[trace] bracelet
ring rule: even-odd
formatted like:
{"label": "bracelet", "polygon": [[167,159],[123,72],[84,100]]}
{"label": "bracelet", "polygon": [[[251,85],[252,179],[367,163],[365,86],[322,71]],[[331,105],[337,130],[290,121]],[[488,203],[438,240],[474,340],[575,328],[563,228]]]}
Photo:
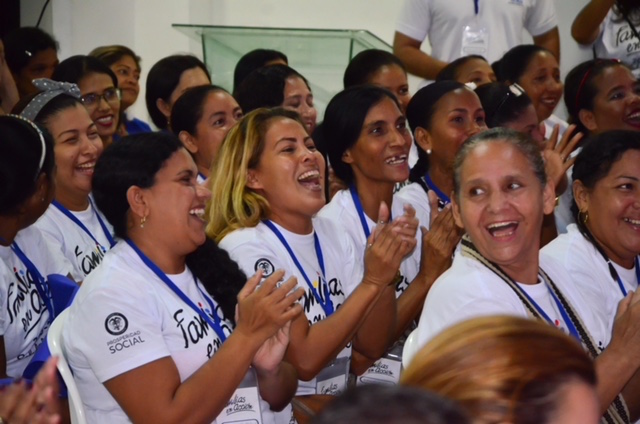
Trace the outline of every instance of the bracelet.
{"label": "bracelet", "polygon": [[396,285],[403,281],[404,278],[400,271],[401,270],[398,270],[395,276],[389,285]]}

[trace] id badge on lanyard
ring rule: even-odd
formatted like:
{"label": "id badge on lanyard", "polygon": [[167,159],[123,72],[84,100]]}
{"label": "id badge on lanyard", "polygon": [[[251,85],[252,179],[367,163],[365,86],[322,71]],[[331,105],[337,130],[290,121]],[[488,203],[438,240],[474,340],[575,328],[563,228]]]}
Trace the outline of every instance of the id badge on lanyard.
{"label": "id badge on lanyard", "polygon": [[479,20],[479,0],[474,0],[475,13],[473,17],[468,20],[463,26],[462,31],[461,56],[474,55],[479,55],[486,56],[488,51],[489,43],[489,37],[488,28]]}
{"label": "id badge on lanyard", "polygon": [[402,367],[402,353],[404,345],[404,340],[395,344],[383,357],[378,360],[361,375],[357,377],[356,384],[358,386],[373,384],[398,385],[399,380]]}
{"label": "id badge on lanyard", "polygon": [[340,395],[346,388],[350,360],[349,357],[341,357],[334,360],[321,371],[316,378],[316,394],[323,395]]}
{"label": "id badge on lanyard", "polygon": [[257,376],[253,368],[249,368],[244,378],[222,411],[216,419],[215,424],[262,424],[262,420],[258,387]]}

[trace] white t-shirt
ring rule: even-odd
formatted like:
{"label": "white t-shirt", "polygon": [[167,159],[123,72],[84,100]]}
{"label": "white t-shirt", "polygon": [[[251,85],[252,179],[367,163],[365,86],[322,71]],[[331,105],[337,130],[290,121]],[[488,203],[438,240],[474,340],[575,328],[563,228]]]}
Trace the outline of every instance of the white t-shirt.
{"label": "white t-shirt", "polygon": [[[19,378],[46,335],[49,327],[49,312],[38,292],[34,277],[28,272],[27,268],[10,247],[0,246],[0,257],[3,267],[0,277],[0,334],[4,339],[7,373],[8,377]],[[44,239],[41,234],[33,225],[20,231],[15,238],[15,242],[44,278],[51,274],[68,275],[71,270],[71,266],[59,252]]]}
{"label": "white t-shirt", "polygon": [[[636,38],[632,28],[628,24],[627,20],[622,17],[617,15],[612,8],[606,16],[600,27],[600,34],[593,45],[595,48],[595,53],[598,58],[605,58],[618,59],[630,66],[633,72],[636,77],[640,76],[640,41]],[[640,27],[636,26],[637,31]]]}
{"label": "white t-shirt", "polygon": [[[447,0],[405,0],[396,24],[396,31],[416,40],[422,41],[428,37],[431,47],[431,55],[435,58],[446,62],[450,62],[461,57],[463,26],[475,20],[474,0],[451,1]],[[523,29],[527,30],[534,37],[545,33],[558,25],[553,0],[479,0],[479,22],[488,30],[488,43],[489,49],[483,56],[491,63],[501,58],[503,54],[511,48],[523,43]]]}
{"label": "white t-shirt", "polygon": [[429,199],[427,193],[421,185],[417,183],[411,183],[405,186],[395,195],[394,204],[396,200],[400,200],[401,204],[411,204],[416,211],[416,215],[421,225],[430,230],[430,217],[431,213]]}
{"label": "white t-shirt", "polygon": [[[64,255],[73,266],[72,276],[74,280],[80,282],[101,263],[104,253],[102,247],[106,250],[110,250],[110,243],[99,222],[91,202],[86,210],[77,212],[71,212],[91,233],[100,245],[98,247],[95,241],[80,227],[55,206],[51,204],[45,213],[34,225],[42,232],[44,237],[54,245],[59,246]],[[99,215],[110,234],[113,236],[113,228],[103,216]]]}
{"label": "white t-shirt", "polygon": [[[280,268],[285,270],[285,279],[295,275],[299,286],[306,292],[300,301],[310,325],[327,318],[325,311],[315,297],[287,250],[271,229],[261,222],[255,227],[236,230],[224,237],[219,246],[227,251],[232,259],[237,262],[246,275],[253,275],[259,269],[263,269],[263,277],[267,277]],[[325,270],[324,276],[328,284],[330,297],[335,311],[361,282],[363,272],[361,259],[354,251],[349,239],[345,237],[343,232],[331,221],[321,217],[315,217],[312,222],[321,247]],[[321,271],[316,253],[313,234],[303,235],[293,233],[276,224],[274,224],[286,239],[311,282],[322,299],[325,295],[318,285],[318,277]],[[299,381],[297,395],[316,394],[316,378],[309,381]],[[352,347],[350,342],[339,354],[338,358],[347,358],[351,356]]]}
{"label": "white t-shirt", "polygon": [[[337,192],[330,202],[319,211],[318,216],[323,217],[330,220],[340,227],[343,232],[351,239],[351,243],[355,248],[357,258],[364,258],[367,241],[361,221],[349,190],[348,189]],[[396,285],[396,297],[400,296],[419,272],[421,253],[421,233],[419,229],[416,235],[418,243],[411,255],[404,259],[400,267],[400,271],[403,277],[402,281]],[[400,216],[404,213],[403,207],[406,202],[396,194],[393,196],[392,208],[392,218]],[[375,226],[375,222],[365,214],[365,219],[371,232]]]}
{"label": "white t-shirt", "polygon": [[[418,327],[418,350],[441,331],[457,323],[472,318],[491,315],[511,315],[526,318],[532,318],[527,309],[507,283],[477,260],[460,254],[455,256],[451,268],[438,278],[427,296]],[[596,345],[601,350],[609,343],[610,335],[607,324],[593,311],[599,304],[592,303],[589,297],[576,287],[561,265],[548,256],[540,256],[540,266],[561,291],[589,330]],[[519,284],[522,289],[540,306],[555,324],[566,332],[566,325],[544,282],[533,285]]]}
{"label": "white t-shirt", "polygon": [[[612,330],[618,304],[624,296],[616,280],[611,276],[606,262],[590,241],[583,236],[576,224],[570,224],[567,229],[567,233],[560,235],[541,250],[541,255],[555,258],[565,269],[573,284],[581,289],[588,298],[590,303],[598,306],[593,308],[595,312],[601,313],[608,325],[609,330]],[[629,270],[614,264],[627,293],[638,289],[635,267]]]}
{"label": "white t-shirt", "polygon": [[[130,423],[129,418],[102,383],[117,376],[161,358],[171,356],[183,382],[213,356],[222,343],[220,337],[201,317],[150,270],[127,243],[120,242],[104,256],[103,265],[92,272],[83,283],[69,309],[68,320],[62,334],[67,353],[67,358],[81,394],[88,422],[95,423]],[[168,276],[187,296],[210,316],[213,316],[206,298],[212,299],[197,288],[193,275],[187,267],[181,274]],[[225,335],[230,335],[232,327],[214,301]],[[263,414],[268,407],[265,401],[260,401]],[[215,391],[215,381],[211,381],[211,389]]]}

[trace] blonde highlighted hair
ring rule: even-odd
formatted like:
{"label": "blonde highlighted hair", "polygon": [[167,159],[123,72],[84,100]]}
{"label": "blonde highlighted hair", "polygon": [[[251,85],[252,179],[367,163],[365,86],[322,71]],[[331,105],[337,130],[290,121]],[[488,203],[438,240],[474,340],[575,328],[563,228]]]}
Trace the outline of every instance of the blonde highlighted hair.
{"label": "blonde highlighted hair", "polygon": [[255,168],[258,164],[264,148],[265,136],[273,121],[286,118],[295,120],[304,126],[297,113],[280,108],[267,109],[261,108],[253,111],[244,116],[228,133],[214,161],[210,178],[212,196],[207,208],[207,214],[209,221],[206,230],[207,235],[219,242],[229,233],[240,228],[254,227],[269,214],[269,205],[265,197],[247,187],[248,170]]}
{"label": "blonde highlighted hair", "polygon": [[426,389],[456,401],[465,408],[475,424],[506,422],[516,424],[547,423],[563,400],[559,395],[567,382],[578,381],[595,387],[596,377],[592,361],[579,343],[555,328],[543,322],[508,316],[494,316],[469,320],[451,327],[438,335],[420,350],[404,373],[400,384]]}

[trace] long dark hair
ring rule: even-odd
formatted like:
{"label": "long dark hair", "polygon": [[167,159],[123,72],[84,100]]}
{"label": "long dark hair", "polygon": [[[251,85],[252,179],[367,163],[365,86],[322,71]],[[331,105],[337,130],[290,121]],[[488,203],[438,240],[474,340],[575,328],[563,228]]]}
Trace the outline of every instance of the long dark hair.
{"label": "long dark hair", "polygon": [[[154,186],[156,174],[173,154],[183,147],[176,135],[164,132],[156,132],[131,135],[123,138],[105,150],[97,162],[93,179],[93,192],[97,207],[101,210],[113,227],[116,235],[121,238],[127,238],[127,214],[129,207],[126,193],[131,186],[146,188]],[[220,306],[227,319],[234,320],[236,297],[246,281],[246,276],[224,250],[220,249],[214,241],[207,237],[205,243],[187,256],[186,264]]]}

